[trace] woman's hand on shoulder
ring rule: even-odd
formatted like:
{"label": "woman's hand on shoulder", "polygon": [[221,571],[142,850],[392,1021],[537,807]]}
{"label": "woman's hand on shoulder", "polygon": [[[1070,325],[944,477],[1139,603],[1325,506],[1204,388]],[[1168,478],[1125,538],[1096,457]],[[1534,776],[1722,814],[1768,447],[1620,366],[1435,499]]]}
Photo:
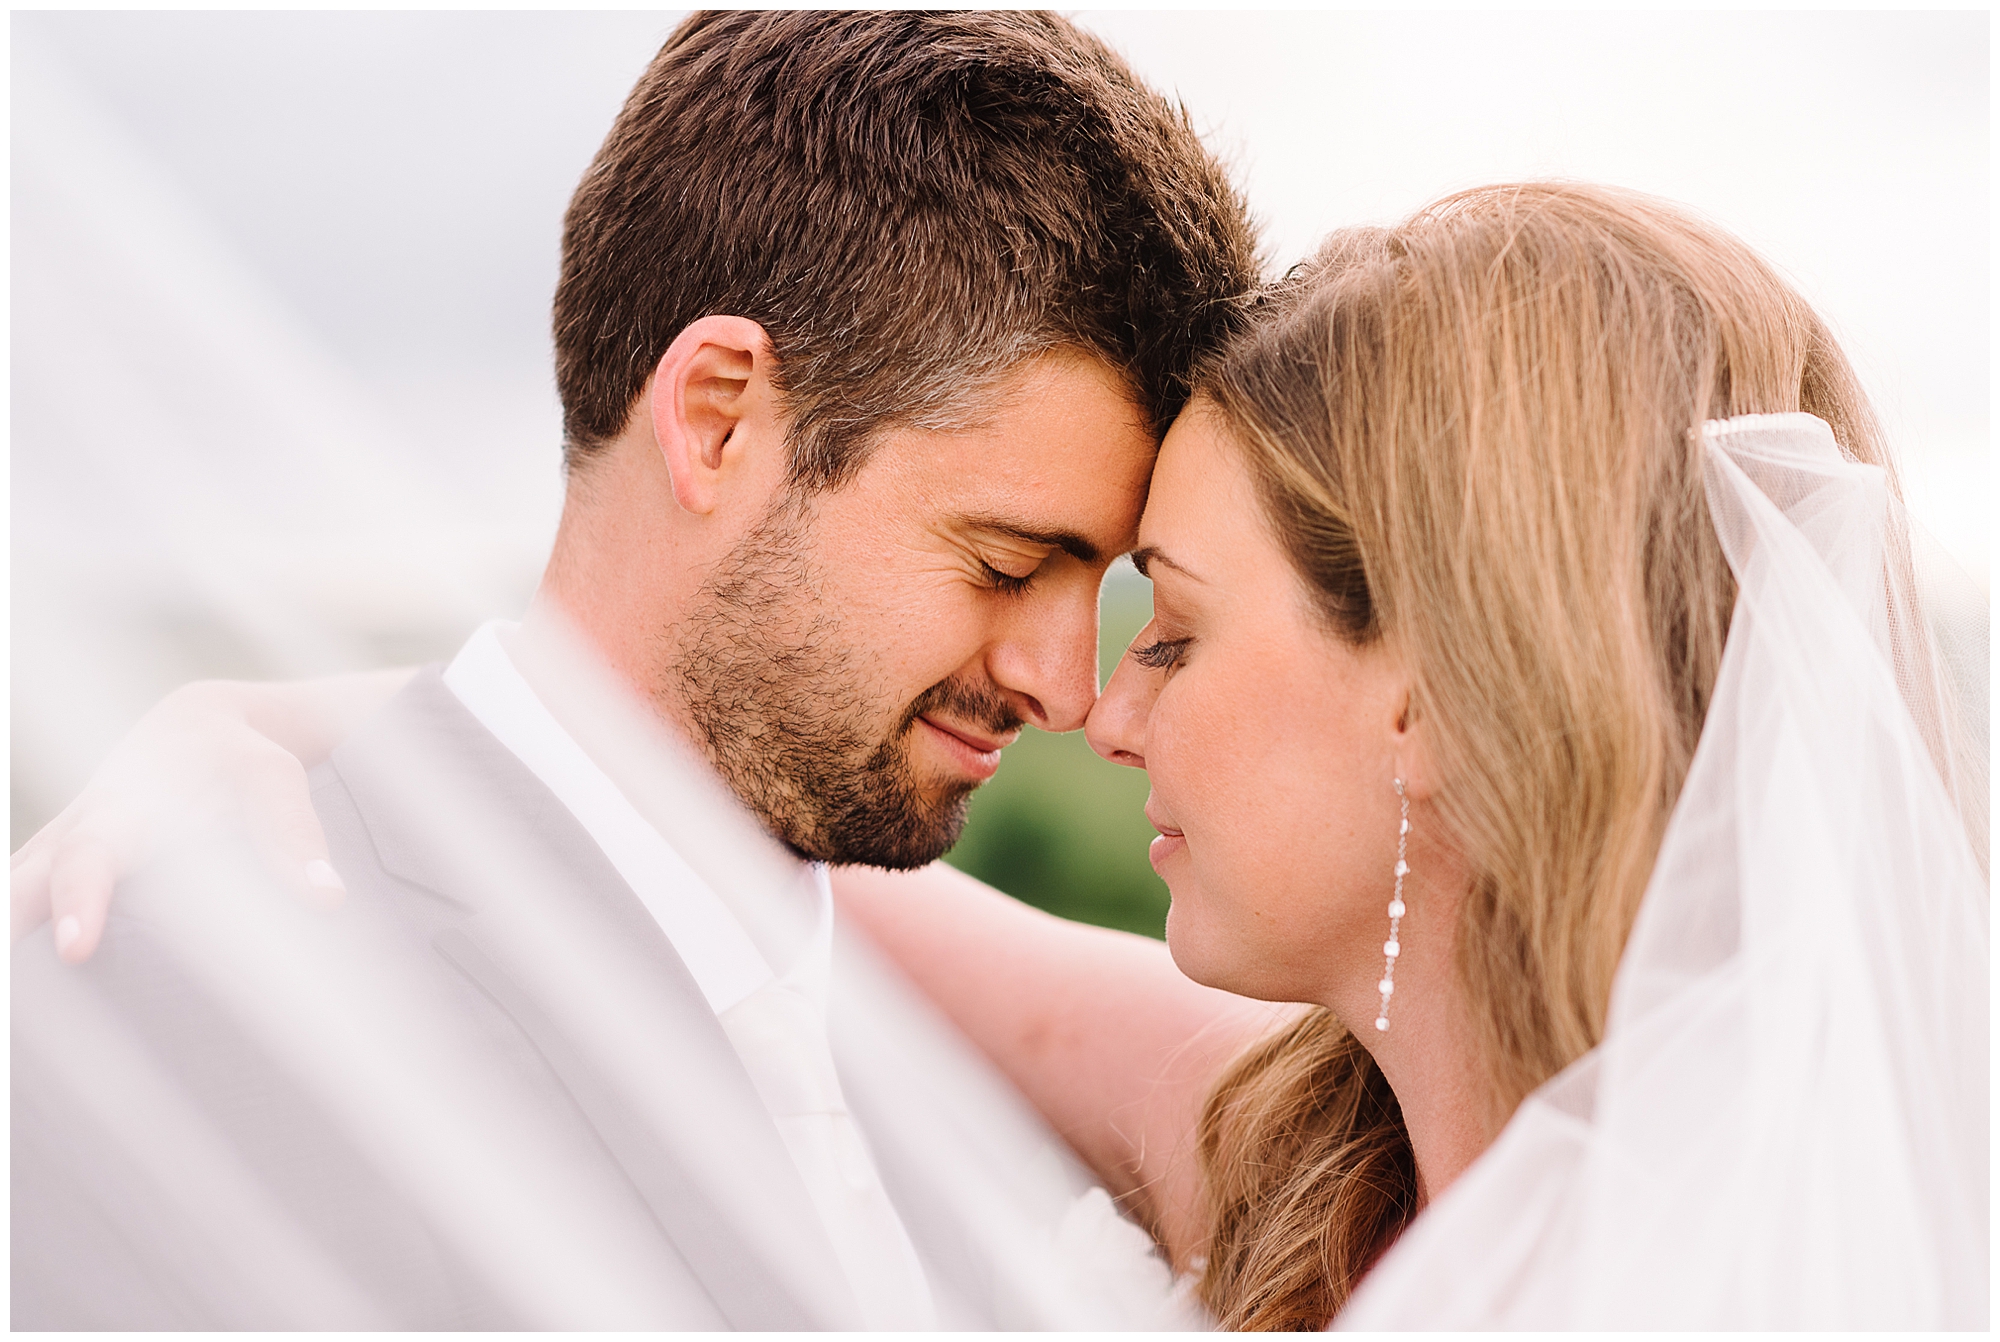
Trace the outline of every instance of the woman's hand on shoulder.
{"label": "woman's hand on shoulder", "polygon": [[306,775],[360,719],[395,693],[411,673],[402,669],[286,684],[215,681],[191,683],[168,694],[120,741],[77,798],[11,857],[11,932],[14,940],[53,919],[58,955],[72,965],[90,958],[102,936],[116,884],[145,866],[172,825],[186,819],[233,820],[258,838],[278,872],[294,881],[302,897],[335,901],[345,892],[329,861],[324,836],[311,804]]}

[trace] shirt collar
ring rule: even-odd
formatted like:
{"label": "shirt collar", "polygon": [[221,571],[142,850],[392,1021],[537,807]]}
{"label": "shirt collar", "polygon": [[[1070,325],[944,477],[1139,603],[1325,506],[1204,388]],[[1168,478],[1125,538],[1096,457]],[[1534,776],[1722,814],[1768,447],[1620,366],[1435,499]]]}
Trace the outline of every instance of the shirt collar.
{"label": "shirt collar", "polygon": [[[443,674],[444,683],[475,717],[551,790],[591,836],[663,930],[715,1012],[721,1014],[773,979],[772,968],[729,908],[631,803],[613,780],[559,723],[507,653],[506,641],[518,635],[518,624],[495,620],[478,629]],[[831,901],[823,867],[809,871],[819,894],[818,926],[800,963],[792,967],[788,980],[803,972],[823,997],[831,929]]]}

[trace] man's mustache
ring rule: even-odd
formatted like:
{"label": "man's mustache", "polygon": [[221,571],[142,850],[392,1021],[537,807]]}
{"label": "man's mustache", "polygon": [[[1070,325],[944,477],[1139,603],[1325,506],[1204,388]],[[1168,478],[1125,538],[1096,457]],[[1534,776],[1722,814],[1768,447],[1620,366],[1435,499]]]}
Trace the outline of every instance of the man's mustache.
{"label": "man's mustache", "polygon": [[937,713],[971,726],[982,728],[996,735],[1005,735],[1024,725],[1024,721],[1002,693],[989,682],[976,684],[955,680],[948,680],[934,685],[917,697],[907,708],[901,728],[907,730],[919,716]]}

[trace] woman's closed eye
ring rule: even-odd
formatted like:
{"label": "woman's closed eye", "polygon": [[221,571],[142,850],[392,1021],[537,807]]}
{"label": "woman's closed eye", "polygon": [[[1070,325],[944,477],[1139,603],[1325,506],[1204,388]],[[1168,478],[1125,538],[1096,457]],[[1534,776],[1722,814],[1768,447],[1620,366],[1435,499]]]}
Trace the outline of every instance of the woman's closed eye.
{"label": "woman's closed eye", "polygon": [[1190,636],[1176,639],[1160,639],[1148,644],[1131,648],[1130,655],[1137,663],[1152,669],[1170,669],[1181,661],[1186,649],[1194,641]]}

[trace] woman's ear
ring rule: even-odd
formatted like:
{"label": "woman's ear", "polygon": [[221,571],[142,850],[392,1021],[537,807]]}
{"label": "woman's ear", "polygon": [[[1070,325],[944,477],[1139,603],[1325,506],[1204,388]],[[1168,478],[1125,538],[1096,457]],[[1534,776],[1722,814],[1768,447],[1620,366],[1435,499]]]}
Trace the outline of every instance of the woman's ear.
{"label": "woman's ear", "polygon": [[1429,725],[1417,702],[1412,681],[1405,676],[1400,682],[1391,702],[1396,716],[1392,731],[1397,776],[1404,781],[1406,792],[1412,800],[1426,800],[1435,794],[1440,783],[1429,739]]}
{"label": "woman's ear", "polygon": [[716,509],[724,479],[740,461],[744,428],[765,428],[775,404],[772,392],[774,357],[768,338],[760,324],[740,316],[712,315],[696,320],[681,331],[657,365],[647,393],[654,439],[664,459],[677,503],[687,512],[705,516]]}

